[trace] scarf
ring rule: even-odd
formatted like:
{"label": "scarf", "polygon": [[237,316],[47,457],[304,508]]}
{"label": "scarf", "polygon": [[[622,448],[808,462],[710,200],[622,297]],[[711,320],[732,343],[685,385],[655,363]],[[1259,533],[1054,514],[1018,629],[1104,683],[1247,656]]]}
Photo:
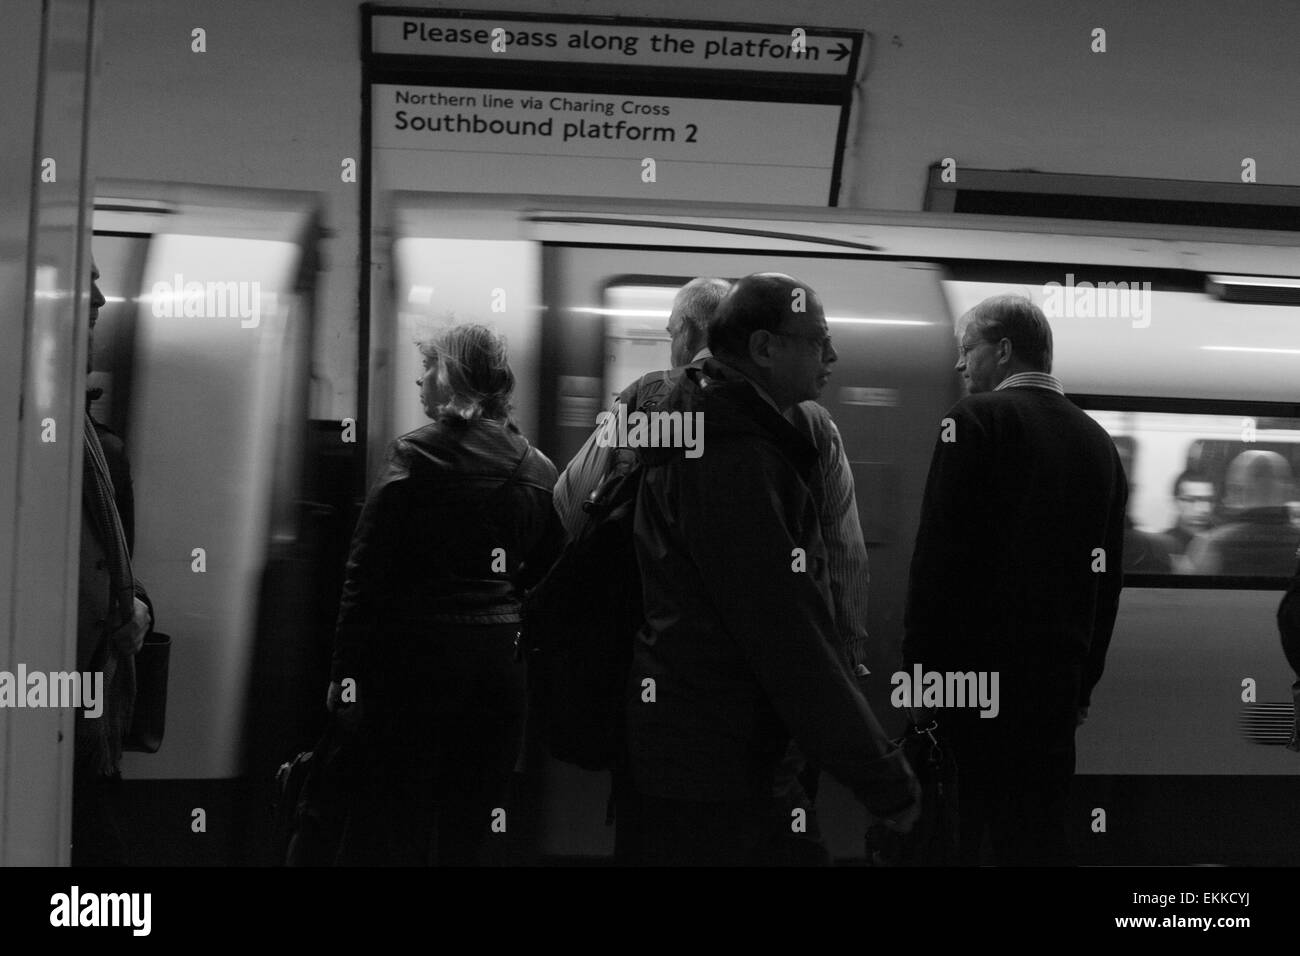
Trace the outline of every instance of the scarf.
{"label": "scarf", "polygon": [[122,738],[130,726],[135,693],[134,660],[121,656],[110,636],[133,618],[135,590],[129,550],[116,503],[116,497],[107,460],[92,419],[87,413],[84,419],[85,452],[83,466],[83,501],[95,524],[94,531],[105,552],[110,578],[110,609],[100,647],[92,658],[92,668],[103,670],[106,699],[105,713],[94,719],[78,718],[78,753],[100,774],[115,773],[120,759]]}

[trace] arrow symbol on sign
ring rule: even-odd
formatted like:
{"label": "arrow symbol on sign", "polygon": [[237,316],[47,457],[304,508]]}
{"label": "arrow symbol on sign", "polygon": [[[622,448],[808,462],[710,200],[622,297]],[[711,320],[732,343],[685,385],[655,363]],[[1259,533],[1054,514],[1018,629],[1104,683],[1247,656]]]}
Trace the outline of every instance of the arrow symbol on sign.
{"label": "arrow symbol on sign", "polygon": [[829,51],[830,53],[834,54],[837,61],[841,61],[851,53],[851,48],[845,43],[841,41],[836,49]]}

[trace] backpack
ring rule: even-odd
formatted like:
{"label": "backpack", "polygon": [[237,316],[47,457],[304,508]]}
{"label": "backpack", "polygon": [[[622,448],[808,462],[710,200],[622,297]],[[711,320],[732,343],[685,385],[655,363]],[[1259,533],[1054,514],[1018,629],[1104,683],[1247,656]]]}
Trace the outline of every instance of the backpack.
{"label": "backpack", "polygon": [[635,634],[642,622],[641,578],[633,541],[633,524],[642,471],[639,462],[615,467],[583,506],[589,518],[579,536],[568,543],[554,566],[524,600],[524,632],[527,643],[530,709],[554,758],[591,770],[613,770],[623,749],[624,693]]}
{"label": "backpack", "polygon": [[[634,543],[634,520],[643,467],[634,450],[616,449],[606,476],[581,505],[588,518],[544,578],[524,597],[524,635],[528,658],[530,720],[536,721],[553,757],[589,770],[611,770],[618,766],[624,749],[625,690],[636,632],[643,622],[642,584]],[[666,373],[641,393],[652,399],[638,402],[637,411],[651,408],[673,383]]]}

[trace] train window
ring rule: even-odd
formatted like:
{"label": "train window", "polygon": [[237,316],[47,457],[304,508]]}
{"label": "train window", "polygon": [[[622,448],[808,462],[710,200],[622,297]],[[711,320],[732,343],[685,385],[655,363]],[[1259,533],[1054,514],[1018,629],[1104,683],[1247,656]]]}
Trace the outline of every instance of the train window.
{"label": "train window", "polygon": [[667,328],[674,298],[681,284],[667,285],[630,284],[606,286],[604,298],[605,358],[604,374],[606,406],[612,403],[622,388],[648,372],[671,368],[670,337]]}
{"label": "train window", "polygon": [[1300,532],[1300,418],[1138,411],[1088,410],[1114,439],[1129,477],[1130,492],[1124,563],[1126,573],[1270,577],[1288,577],[1295,571]]}
{"label": "train window", "polygon": [[1223,301],[1202,290],[1149,282],[1123,281],[1127,289],[1112,289],[1111,278],[1132,279],[1140,273],[1081,266],[1038,267],[1044,283],[952,280],[943,282],[953,317],[959,317],[989,296],[1011,293],[1026,296],[1042,308],[1053,330],[1053,371],[1069,393],[1262,402],[1293,401],[1296,372],[1296,308],[1256,303]]}

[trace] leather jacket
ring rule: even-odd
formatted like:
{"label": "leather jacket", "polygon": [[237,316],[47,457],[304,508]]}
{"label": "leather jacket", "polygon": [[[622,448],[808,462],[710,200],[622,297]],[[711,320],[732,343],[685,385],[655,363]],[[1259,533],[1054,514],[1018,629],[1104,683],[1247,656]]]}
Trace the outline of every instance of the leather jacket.
{"label": "leather jacket", "polygon": [[435,421],[398,438],[389,447],[384,468],[369,493],[354,534],[337,622],[332,680],[356,675],[363,649],[377,630],[437,630],[429,625],[475,625],[509,623],[521,620],[520,594],[539,580],[556,558],[564,543],[564,532],[550,500],[558,472],[550,460],[527,442],[514,426],[485,418],[469,422]]}

